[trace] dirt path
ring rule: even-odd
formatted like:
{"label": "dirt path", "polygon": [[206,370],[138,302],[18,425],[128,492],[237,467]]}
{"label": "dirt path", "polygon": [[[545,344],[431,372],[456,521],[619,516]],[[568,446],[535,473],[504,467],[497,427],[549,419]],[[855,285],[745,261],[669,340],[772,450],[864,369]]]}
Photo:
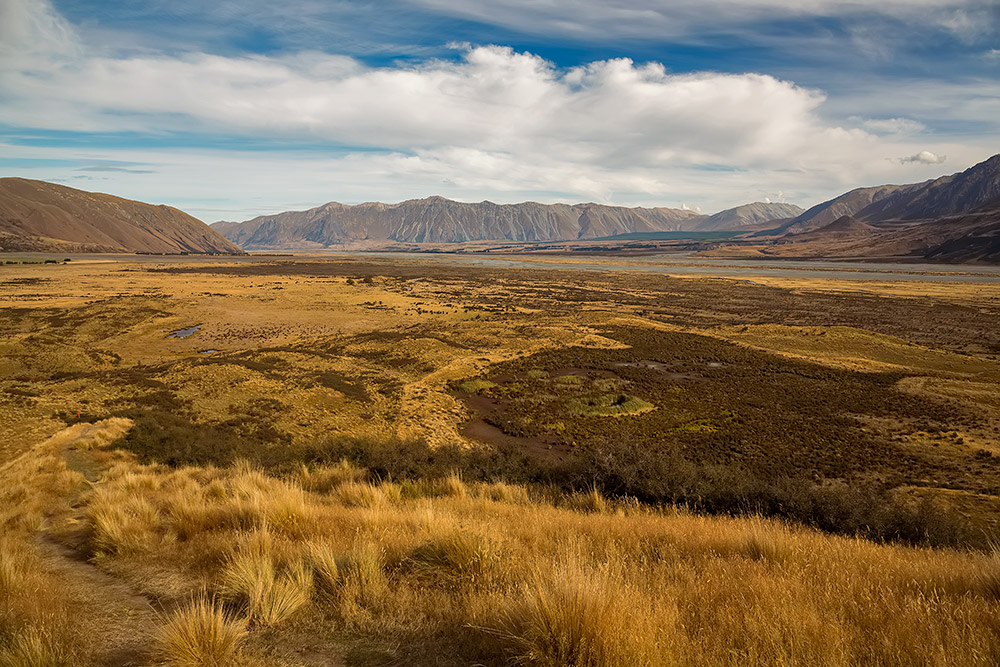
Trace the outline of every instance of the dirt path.
{"label": "dirt path", "polygon": [[150,652],[152,633],[157,625],[157,613],[151,601],[138,594],[125,584],[102,571],[78,553],[42,534],[38,540],[38,548],[50,576],[58,580],[63,587],[64,593],[80,644],[75,648],[88,664],[112,667],[129,667],[150,664],[152,657]]}

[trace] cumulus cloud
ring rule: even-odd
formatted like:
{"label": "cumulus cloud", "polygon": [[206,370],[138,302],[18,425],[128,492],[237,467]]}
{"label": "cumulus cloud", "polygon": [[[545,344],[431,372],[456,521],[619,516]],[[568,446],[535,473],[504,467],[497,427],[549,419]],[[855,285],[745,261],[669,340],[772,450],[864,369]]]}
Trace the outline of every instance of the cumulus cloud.
{"label": "cumulus cloud", "polygon": [[912,163],[929,164],[943,164],[946,160],[946,156],[936,154],[930,151],[923,150],[915,154],[907,157],[900,158],[899,161],[902,164]]}
{"label": "cumulus cloud", "polygon": [[[530,166],[557,162],[613,167],[718,164],[748,167],[787,160],[789,156],[842,154],[868,135],[821,122],[816,113],[825,95],[766,74],[671,73],[660,63],[637,63],[625,58],[593,62],[564,70],[536,55],[500,46],[469,46],[456,58],[372,69],[349,57],[312,52],[278,56],[227,57],[202,53],[114,58],[87,54],[70,59],[53,56],[0,64],[1,122],[11,126],[92,132],[210,132],[241,136],[318,141],[350,147],[391,151],[450,164],[473,173],[528,173]],[[576,181],[600,180],[583,173]]]}
{"label": "cumulus cloud", "polygon": [[[765,74],[673,73],[663,64],[610,58],[563,69],[535,54],[500,46],[455,44],[456,56],[375,67],[344,55],[304,51],[271,56],[227,56],[197,52],[110,55],[86,45],[50,5],[40,0],[0,0],[5,50],[0,56],[0,124],[15,128],[184,137],[217,137],[273,143],[272,151],[241,154],[184,149],[153,152],[120,148],[75,152],[88,172],[94,158],[111,161],[122,195],[159,201],[168,187],[184,194],[169,201],[182,206],[190,197],[195,213],[213,219],[238,216],[232,209],[215,216],[204,203],[221,194],[280,208],[338,200],[397,200],[437,193],[461,199],[597,200],[625,204],[687,205],[713,211],[756,199],[761,190],[783,189],[791,202],[809,204],[858,185],[892,181],[901,163],[890,158],[928,147],[964,157],[953,146],[908,144],[905,135],[920,129],[918,122],[879,112],[885,119],[843,125],[827,118],[825,93]],[[70,151],[7,145],[1,152],[27,158],[66,160]]]}

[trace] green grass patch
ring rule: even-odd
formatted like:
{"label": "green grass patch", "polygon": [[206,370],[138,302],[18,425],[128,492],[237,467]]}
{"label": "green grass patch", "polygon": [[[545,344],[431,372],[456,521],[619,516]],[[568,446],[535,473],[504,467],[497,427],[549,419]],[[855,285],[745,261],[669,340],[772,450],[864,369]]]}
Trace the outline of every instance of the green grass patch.
{"label": "green grass patch", "polygon": [[616,416],[639,414],[656,409],[653,404],[637,397],[624,394],[605,394],[586,399],[572,399],[566,402],[567,411],[570,415],[589,417]]}
{"label": "green grass patch", "polygon": [[496,384],[488,380],[482,379],[471,379],[462,382],[456,386],[462,392],[473,394],[479,393],[493,388],[497,386]]}

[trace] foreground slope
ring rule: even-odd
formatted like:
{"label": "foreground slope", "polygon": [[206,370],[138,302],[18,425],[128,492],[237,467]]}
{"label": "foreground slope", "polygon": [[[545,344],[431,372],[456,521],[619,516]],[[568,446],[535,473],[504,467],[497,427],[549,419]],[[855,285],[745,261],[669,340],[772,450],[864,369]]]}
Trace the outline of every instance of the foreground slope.
{"label": "foreground slope", "polygon": [[70,427],[0,469],[0,663],[14,665],[195,665],[274,667],[297,665],[523,665],[582,667],[642,666],[917,665],[988,666],[1000,659],[997,619],[1000,570],[995,554],[906,548],[832,536],[767,520],[710,518],[607,501],[595,492],[552,498],[512,484],[466,483],[456,477],[401,483],[378,481],[348,465],[312,467],[282,478],[246,465],[179,468],[140,464],[108,449],[132,425],[124,419]]}
{"label": "foreground slope", "polygon": [[162,205],[157,206],[104,194],[88,192],[46,182],[17,178],[0,178],[0,250],[72,252],[241,253],[240,249],[201,221],[177,209]]}

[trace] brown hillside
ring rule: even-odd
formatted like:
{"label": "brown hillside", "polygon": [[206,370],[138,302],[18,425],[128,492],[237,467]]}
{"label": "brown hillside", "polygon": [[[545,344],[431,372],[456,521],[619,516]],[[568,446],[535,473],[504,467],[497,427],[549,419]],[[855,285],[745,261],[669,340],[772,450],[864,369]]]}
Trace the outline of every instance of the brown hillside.
{"label": "brown hillside", "polygon": [[88,192],[46,182],[17,178],[0,178],[0,250],[17,250],[71,252],[242,253],[240,249],[201,221],[175,208],[163,205],[152,205],[104,194]]}

